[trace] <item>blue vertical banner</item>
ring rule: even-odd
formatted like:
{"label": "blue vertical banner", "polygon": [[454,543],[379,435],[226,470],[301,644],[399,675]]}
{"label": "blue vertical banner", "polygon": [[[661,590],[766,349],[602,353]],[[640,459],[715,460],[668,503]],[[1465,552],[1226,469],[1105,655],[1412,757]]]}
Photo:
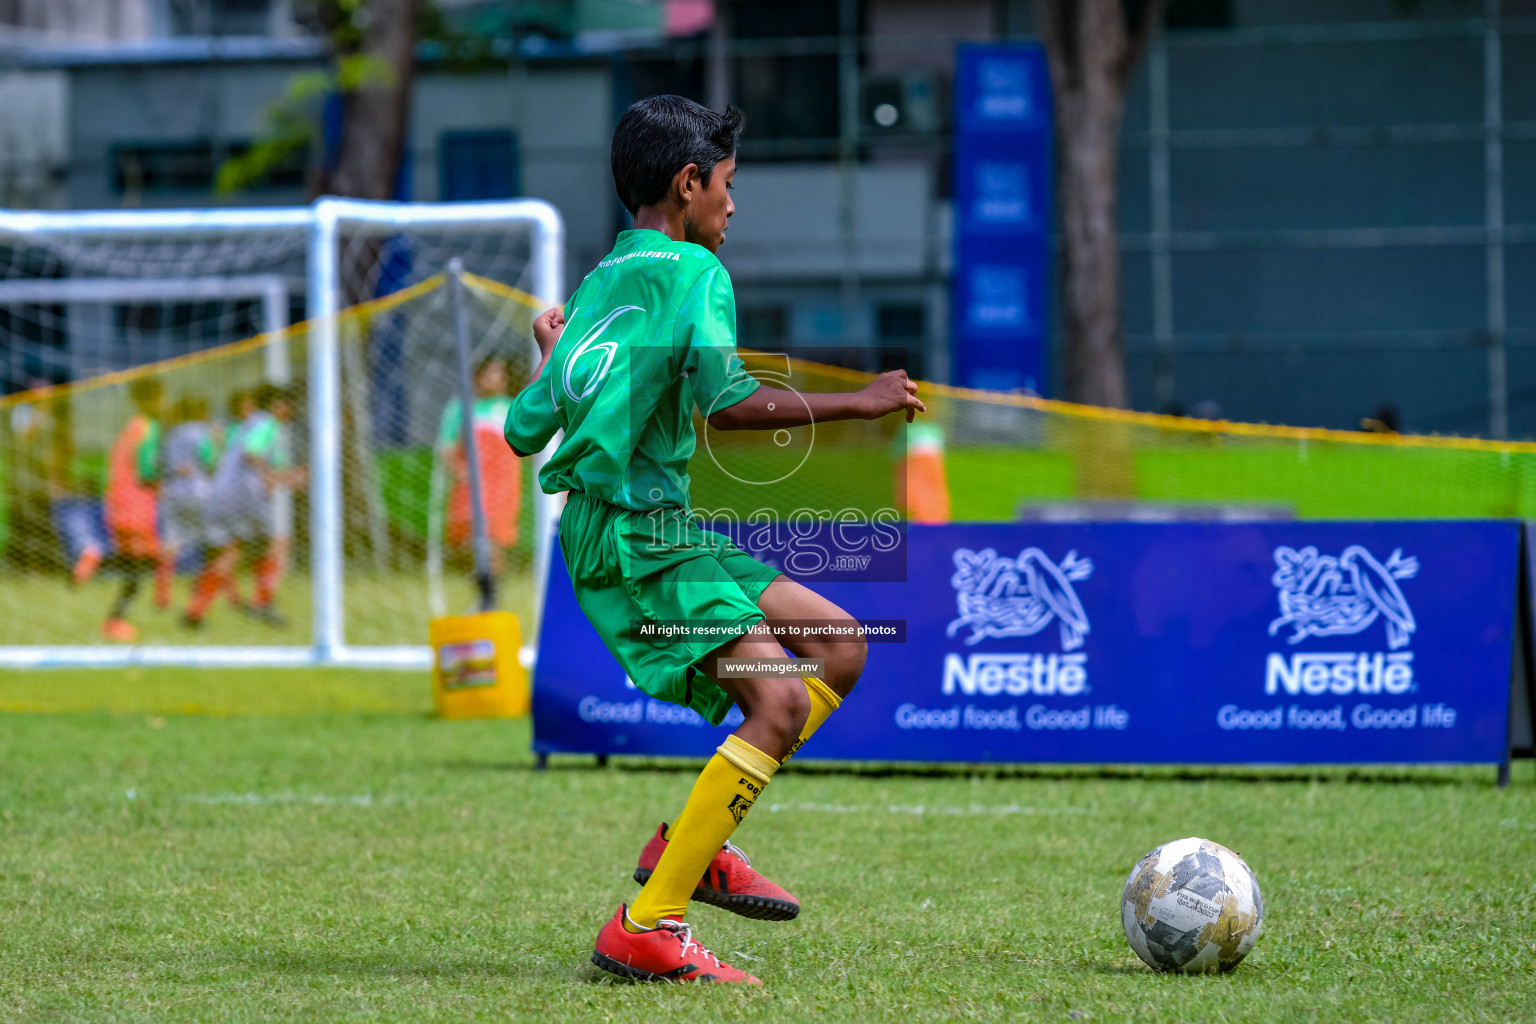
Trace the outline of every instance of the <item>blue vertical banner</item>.
{"label": "blue vertical banner", "polygon": [[953,382],[961,386],[997,390],[1029,389],[1044,394],[1050,232],[1052,219],[1053,137],[1052,98],[1044,50],[1036,44],[1018,45],[966,45],[959,47],[956,73],[953,177],[955,253],[951,292]]}

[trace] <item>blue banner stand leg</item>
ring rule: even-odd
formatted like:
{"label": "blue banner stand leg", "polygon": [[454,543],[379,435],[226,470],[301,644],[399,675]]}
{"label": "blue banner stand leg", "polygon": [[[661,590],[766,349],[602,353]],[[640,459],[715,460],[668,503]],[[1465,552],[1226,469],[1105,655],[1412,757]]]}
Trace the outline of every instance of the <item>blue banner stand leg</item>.
{"label": "blue banner stand leg", "polygon": [[543,771],[547,770],[548,764],[548,754],[543,752],[537,752],[536,757],[535,771]]}
{"label": "blue banner stand leg", "polygon": [[1536,757],[1536,698],[1536,636],[1532,636],[1536,621],[1536,600],[1533,600],[1532,547],[1531,524],[1526,524],[1521,533],[1515,636],[1516,647],[1512,660],[1508,747],[1505,759],[1498,767],[1497,788],[1504,789],[1510,784],[1513,759]]}

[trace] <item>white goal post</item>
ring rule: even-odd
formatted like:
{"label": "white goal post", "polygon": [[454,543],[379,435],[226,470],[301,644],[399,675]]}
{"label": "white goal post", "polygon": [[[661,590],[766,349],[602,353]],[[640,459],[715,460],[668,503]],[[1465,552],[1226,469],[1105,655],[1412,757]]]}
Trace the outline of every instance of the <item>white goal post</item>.
{"label": "white goal post", "polygon": [[[527,236],[526,292],[552,304],[563,300],[564,227],[558,211],[548,203],[532,199],[441,204],[370,202],[326,197],[307,207],[88,211],[0,211],[0,246],[18,239],[66,243],[72,238],[111,239],[290,236],[305,247],[303,282],[308,320],[307,377],[309,436],[309,562],[312,603],[311,643],[307,646],[158,644],[124,645],[0,644],[0,667],[150,665],[275,667],[305,665],[426,669],[432,656],[426,644],[348,644],[343,597],[347,586],[343,531],[343,373],[338,316],[343,306],[342,236],[382,239],[407,231],[451,232],[454,237]],[[287,295],[298,282],[275,274],[189,276],[184,273],[172,277],[92,278],[74,276],[0,281],[0,308],[17,303],[176,301],[204,298],[250,298],[260,302],[262,331],[275,332],[286,326]],[[533,488],[532,572],[539,608],[558,504]],[[274,343],[266,353],[268,379],[281,383],[285,378],[285,348]],[[535,473],[548,455],[534,456]]]}

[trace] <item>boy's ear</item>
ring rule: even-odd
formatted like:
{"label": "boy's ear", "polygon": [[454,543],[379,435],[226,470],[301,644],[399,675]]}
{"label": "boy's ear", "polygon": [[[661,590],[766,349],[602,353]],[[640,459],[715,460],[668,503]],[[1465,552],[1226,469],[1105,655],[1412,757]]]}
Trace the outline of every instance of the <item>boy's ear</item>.
{"label": "boy's ear", "polygon": [[670,192],[671,198],[680,206],[686,207],[702,186],[701,175],[697,163],[689,163],[679,170],[673,177]]}

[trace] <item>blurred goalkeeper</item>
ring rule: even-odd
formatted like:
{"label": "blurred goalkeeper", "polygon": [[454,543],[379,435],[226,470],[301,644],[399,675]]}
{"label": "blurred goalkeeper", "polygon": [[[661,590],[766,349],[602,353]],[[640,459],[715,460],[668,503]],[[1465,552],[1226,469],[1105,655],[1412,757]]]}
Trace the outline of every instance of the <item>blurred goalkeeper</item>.
{"label": "blurred goalkeeper", "polygon": [[203,544],[205,512],[211,489],[211,474],[217,462],[217,449],[207,399],[194,395],[184,395],[173,405],[170,429],[166,432],[162,456],[162,484],[160,498],[160,514],[163,546],[162,564],[173,569],[181,553],[197,550]]}
{"label": "blurred goalkeeper", "polygon": [[[787,921],[800,911],[794,896],[756,872],[730,838],[776,771],[825,721],[854,686],[864,665],[865,643],[776,639],[764,620],[852,621],[845,611],[736,548],[724,535],[701,529],[691,514],[687,462],[695,447],[694,407],[718,430],[793,428],[818,420],[867,419],[924,409],[904,371],[883,373],[857,394],[798,394],[761,385],[747,374],[736,352],[734,291],[716,255],[735,207],[730,196],[741,117],[735,110],[717,113],[679,96],[658,96],[635,103],[622,117],[613,137],[612,168],[619,197],[635,220],[565,305],[537,317],[534,333],[544,358],[531,384],[514,399],[504,433],[517,455],[541,451],[558,430],[565,436],[539,476],[544,492],[570,491],[558,528],[562,552],[581,609],[637,687],[657,699],[692,708],[716,726],[736,704],[745,719],[705,766],[677,819],[659,827],[642,851],[634,877],[644,886],[631,905],[620,907],[597,936],[592,963],[627,979],[757,983],[757,978],[721,962],[695,939],[683,915],[691,898],[752,918]],[[789,673],[742,679],[721,672],[722,657],[784,662]],[[800,676],[786,657],[786,646],[796,657],[824,659],[824,677]],[[659,642],[645,623],[687,623],[690,634]]]}
{"label": "blurred goalkeeper", "polygon": [[205,510],[204,534],[209,556],[196,581],[183,624],[198,629],[215,599],[230,588],[243,551],[261,551],[256,561],[254,598],[241,608],[248,614],[277,628],[287,624],[272,605],[288,559],[288,538],[277,533],[273,497],[280,488],[302,487],[308,478],[304,469],[292,465],[287,426],[292,417],[294,398],[291,389],[263,383],[254,396],[256,410],[232,432],[214,473]]}

